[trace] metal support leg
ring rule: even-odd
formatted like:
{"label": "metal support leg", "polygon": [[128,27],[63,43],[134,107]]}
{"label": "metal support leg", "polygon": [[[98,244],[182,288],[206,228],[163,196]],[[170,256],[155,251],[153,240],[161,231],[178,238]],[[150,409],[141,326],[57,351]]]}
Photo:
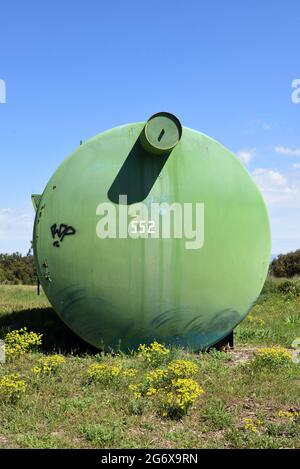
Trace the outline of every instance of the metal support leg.
{"label": "metal support leg", "polygon": [[218,350],[222,350],[233,349],[234,347],[234,334],[232,330],[229,334],[220,341],[212,347]]}

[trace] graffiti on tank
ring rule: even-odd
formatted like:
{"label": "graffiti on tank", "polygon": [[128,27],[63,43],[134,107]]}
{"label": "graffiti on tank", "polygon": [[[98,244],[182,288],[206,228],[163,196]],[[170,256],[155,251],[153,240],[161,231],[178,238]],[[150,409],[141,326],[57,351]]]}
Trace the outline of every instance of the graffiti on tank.
{"label": "graffiti on tank", "polygon": [[55,222],[50,228],[52,237],[55,241],[53,242],[53,246],[58,247],[60,247],[60,243],[64,240],[65,236],[74,235],[76,232],[75,228],[69,225],[63,223],[58,226]]}

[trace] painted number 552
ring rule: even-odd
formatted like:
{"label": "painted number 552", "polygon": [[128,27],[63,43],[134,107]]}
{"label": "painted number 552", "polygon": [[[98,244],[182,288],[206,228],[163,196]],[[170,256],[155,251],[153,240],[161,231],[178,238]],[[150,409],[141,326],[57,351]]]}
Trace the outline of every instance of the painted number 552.
{"label": "painted number 552", "polygon": [[155,232],[155,222],[150,220],[149,221],[141,220],[133,220],[131,223],[131,232],[132,234],[136,234],[138,233],[143,234],[147,233],[150,234],[154,234]]}

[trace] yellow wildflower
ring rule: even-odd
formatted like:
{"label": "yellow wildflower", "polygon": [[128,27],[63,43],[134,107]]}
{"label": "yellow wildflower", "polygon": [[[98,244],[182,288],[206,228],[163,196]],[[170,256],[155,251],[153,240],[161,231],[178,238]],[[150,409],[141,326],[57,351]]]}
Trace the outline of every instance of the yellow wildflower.
{"label": "yellow wildflower", "polygon": [[282,347],[263,347],[265,348],[260,348],[256,350],[255,355],[254,364],[262,365],[271,366],[285,365],[291,363],[291,352],[286,349]]}
{"label": "yellow wildflower", "polygon": [[17,357],[24,354],[36,346],[41,345],[42,341],[42,334],[37,333],[33,332],[27,332],[27,328],[25,327],[18,330],[14,330],[6,334],[4,341],[5,345],[5,352],[8,357]]}
{"label": "yellow wildflower", "polygon": [[0,400],[4,400],[6,402],[14,402],[21,397],[21,396],[26,390],[26,385],[25,381],[21,379],[19,374],[12,374],[8,375],[0,377]]}
{"label": "yellow wildflower", "polygon": [[114,366],[106,364],[93,364],[88,368],[87,372],[87,376],[90,382],[99,382],[106,383],[114,380],[119,376],[121,372],[121,368],[118,366]]}
{"label": "yellow wildflower", "polygon": [[171,351],[164,346],[156,341],[152,342],[149,347],[144,344],[139,345],[138,350],[138,356],[140,356],[144,361],[148,362],[151,366],[156,366],[162,362],[163,362],[170,352]]}
{"label": "yellow wildflower", "polygon": [[243,421],[243,425],[244,429],[249,430],[254,433],[257,433],[257,427],[255,423],[254,422],[253,418],[244,418]]}
{"label": "yellow wildflower", "polygon": [[280,410],[277,415],[282,418],[287,418],[291,420],[293,420],[297,418],[300,418],[300,411],[288,411]]}
{"label": "yellow wildflower", "polygon": [[134,378],[137,374],[137,370],[134,368],[127,368],[129,369],[125,369],[122,374],[126,378]]}
{"label": "yellow wildflower", "polygon": [[38,365],[35,366],[32,370],[35,374],[39,375],[40,374],[44,374],[44,375],[56,372],[60,366],[64,363],[65,363],[65,358],[59,355],[53,355],[51,356],[43,357],[38,360]]}
{"label": "yellow wildflower", "polygon": [[194,363],[190,361],[186,360],[175,360],[171,362],[170,362],[168,366],[168,370],[171,376],[179,378],[187,378],[197,373],[198,369],[198,366]]}

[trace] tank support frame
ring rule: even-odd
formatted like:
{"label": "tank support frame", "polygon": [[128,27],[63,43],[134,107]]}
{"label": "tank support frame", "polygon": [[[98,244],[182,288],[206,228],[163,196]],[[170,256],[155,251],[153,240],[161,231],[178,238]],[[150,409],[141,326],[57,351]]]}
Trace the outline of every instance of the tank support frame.
{"label": "tank support frame", "polygon": [[234,349],[234,333],[233,329],[230,333],[214,345],[210,348],[214,348],[221,351],[227,351],[230,349]]}

